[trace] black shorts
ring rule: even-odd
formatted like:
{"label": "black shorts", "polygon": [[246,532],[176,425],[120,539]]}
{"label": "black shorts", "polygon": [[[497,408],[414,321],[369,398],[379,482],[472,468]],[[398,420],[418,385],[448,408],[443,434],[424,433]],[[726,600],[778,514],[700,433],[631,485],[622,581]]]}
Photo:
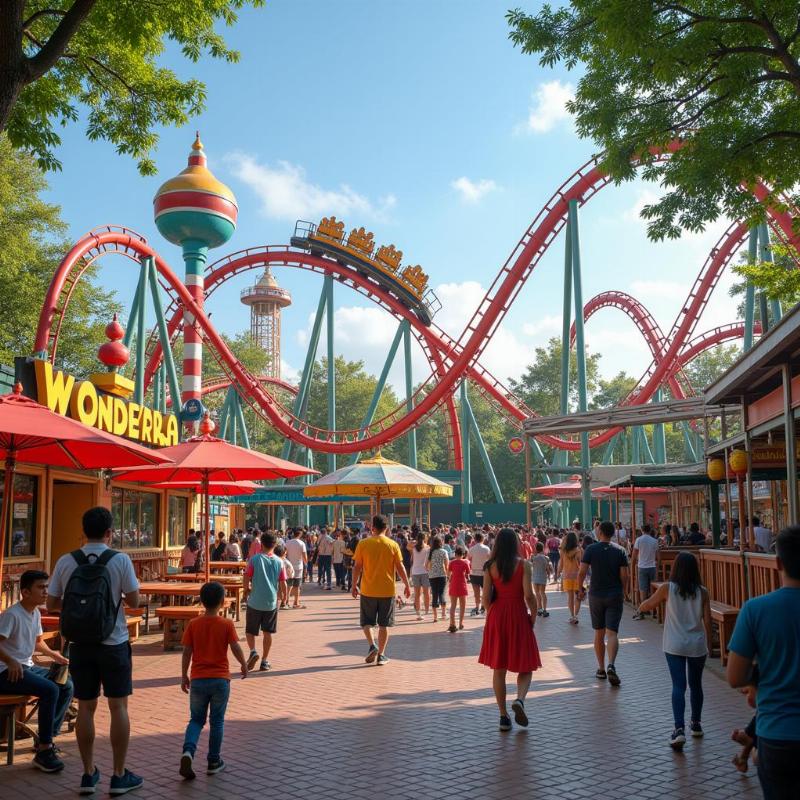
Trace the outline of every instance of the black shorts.
{"label": "black shorts", "polygon": [[111,698],[126,697],[132,694],[132,654],[130,642],[127,641],[117,645],[87,644],[70,643],[69,652],[70,665],[69,670],[74,686],[74,697],[79,700],[94,700],[100,696],[101,686],[105,696]]}
{"label": "black shorts", "polygon": [[392,627],[394,624],[394,619],[395,597],[369,597],[362,595],[360,599],[360,623],[361,627],[378,625],[380,627]]}
{"label": "black shorts", "polygon": [[477,587],[482,587],[484,579],[482,575],[474,575],[470,574],[470,585]]}
{"label": "black shorts", "polygon": [[278,612],[277,608],[270,610],[259,610],[248,606],[246,612],[246,618],[245,631],[247,635],[256,636],[261,632],[275,634],[277,630],[277,624]]}
{"label": "black shorts", "polygon": [[302,580],[298,577],[294,577],[287,580],[288,587],[290,588],[299,587]]}
{"label": "black shorts", "polygon": [[614,632],[618,632],[623,610],[623,595],[620,594],[608,596],[598,596],[589,594],[589,604],[592,628],[596,630],[608,629]]}

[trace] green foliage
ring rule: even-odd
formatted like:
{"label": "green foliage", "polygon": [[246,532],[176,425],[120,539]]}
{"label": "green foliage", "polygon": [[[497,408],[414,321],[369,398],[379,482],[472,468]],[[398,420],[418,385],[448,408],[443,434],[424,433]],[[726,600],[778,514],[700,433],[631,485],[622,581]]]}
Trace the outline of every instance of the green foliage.
{"label": "green foliage", "polygon": [[[653,239],[678,238],[682,229],[696,232],[722,215],[756,221],[763,219],[763,209],[742,186],[751,187],[761,179],[771,188],[769,202],[781,208],[784,194],[797,200],[797,176],[800,172],[800,40],[798,36],[799,0],[761,0],[757,3],[734,3],[721,0],[699,0],[689,3],[654,0],[573,0],[563,8],[545,5],[533,16],[518,9],[508,13],[511,41],[525,53],[538,54],[541,65],[583,69],[574,101],[567,106],[575,115],[578,132],[595,140],[604,150],[603,165],[617,182],[633,177],[632,157],[644,161],[644,176],[665,185],[667,192],[660,200],[642,210]],[[647,148],[663,148],[678,137],[685,145],[667,161],[660,164]]]}
{"label": "green foliage", "polygon": [[[540,415],[556,415],[560,413],[561,369],[561,342],[559,337],[552,337],[546,347],[536,347],[534,360],[518,380],[510,379],[510,387],[512,392]],[[587,391],[590,396],[594,394],[598,386],[599,354],[586,354]],[[570,402],[573,407],[577,404],[577,363],[573,354],[570,360]]]}
{"label": "green foliage", "polygon": [[[48,186],[32,158],[14,150],[5,136],[0,135],[0,363],[11,365],[15,356],[32,354],[39,316],[50,281],[69,244],[65,239],[66,229],[58,206],[45,202],[40,195]],[[99,289],[92,280],[97,269],[92,265],[76,286],[61,329],[56,365],[82,378],[98,368],[96,349],[105,341],[104,328],[119,307],[113,293]]]}
{"label": "green foliage", "polygon": [[3,13],[7,17],[5,35],[0,36],[0,128],[6,130],[13,146],[31,151],[43,168],[52,169],[60,167],[53,151],[61,141],[56,128],[77,120],[85,112],[88,139],[105,139],[115,144],[118,152],[136,158],[141,174],[155,174],[155,165],[150,155],[158,143],[157,127],[182,125],[205,108],[206,86],[197,79],[181,80],[175,72],[159,65],[168,43],[177,47],[186,59],[197,64],[204,56],[236,63],[240,54],[229,48],[216,28],[221,24],[229,27],[237,21],[237,12],[247,6],[262,7],[265,0],[172,0],[166,3],[149,0],[7,0]]}
{"label": "green foliage", "polygon": [[770,247],[775,262],[759,261],[754,264],[744,263],[734,266],[734,271],[766,294],[769,299],[778,300],[786,307],[794,307],[800,300],[800,270],[796,267],[800,261],[800,255],[793,246],[774,243]]}
{"label": "green foliage", "polygon": [[686,366],[683,371],[690,382],[694,390],[698,394],[715,381],[741,356],[741,350],[738,344],[732,345],[719,345],[701,353]]}
{"label": "green foliage", "polygon": [[595,393],[590,404],[592,410],[602,409],[617,405],[630,394],[635,387],[637,383],[636,379],[628,375],[624,371],[620,371],[617,375],[608,380],[603,379],[599,379],[597,391]]}

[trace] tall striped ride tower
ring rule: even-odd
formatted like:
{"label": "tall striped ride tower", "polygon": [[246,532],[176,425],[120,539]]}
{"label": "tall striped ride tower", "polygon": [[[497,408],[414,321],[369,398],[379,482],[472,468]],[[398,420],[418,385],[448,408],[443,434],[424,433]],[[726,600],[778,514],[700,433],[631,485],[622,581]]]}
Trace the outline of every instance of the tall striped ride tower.
{"label": "tall striped ride tower", "polygon": [[[154,197],[154,217],[159,231],[170,242],[181,246],[185,265],[185,285],[197,304],[202,307],[204,302],[204,274],[208,250],[226,243],[235,231],[238,209],[235,197],[231,190],[216,178],[207,167],[207,159],[198,133],[189,155],[187,168],[163,184]],[[201,401],[203,344],[201,331],[197,329],[193,315],[187,311],[184,316],[184,349],[182,399],[184,405],[190,400]]]}

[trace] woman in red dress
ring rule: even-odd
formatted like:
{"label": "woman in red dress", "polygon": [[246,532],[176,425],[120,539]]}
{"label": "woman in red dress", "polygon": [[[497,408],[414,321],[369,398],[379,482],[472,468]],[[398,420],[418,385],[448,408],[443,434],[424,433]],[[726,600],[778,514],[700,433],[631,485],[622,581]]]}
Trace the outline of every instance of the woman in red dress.
{"label": "woman in red dress", "polygon": [[537,607],[532,588],[530,563],[519,557],[517,536],[511,528],[503,528],[498,534],[491,556],[484,569],[483,605],[486,610],[486,619],[479,662],[493,669],[493,687],[500,714],[500,731],[509,731],[512,727],[506,704],[506,675],[508,671],[517,673],[517,697],[511,707],[517,724],[527,728],[528,720],[524,707],[524,701],[530,686],[533,671],[542,666],[534,631]]}

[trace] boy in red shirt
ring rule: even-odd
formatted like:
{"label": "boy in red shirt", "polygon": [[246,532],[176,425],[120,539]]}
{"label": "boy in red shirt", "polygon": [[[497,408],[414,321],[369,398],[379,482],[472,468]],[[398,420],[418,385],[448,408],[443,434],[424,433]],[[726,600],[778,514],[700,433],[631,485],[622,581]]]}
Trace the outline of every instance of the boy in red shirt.
{"label": "boy in red shirt", "polygon": [[[241,666],[241,677],[246,678],[248,670],[243,652],[238,642],[238,636],[232,621],[219,616],[225,597],[224,587],[219,582],[210,582],[203,585],[200,591],[200,599],[205,609],[205,614],[189,621],[182,640],[183,648],[181,689],[190,695],[190,721],[187,726],[179,772],[187,781],[195,778],[193,763],[199,737],[210,708],[210,730],[207,773],[211,775],[222,771],[225,767],[221,754],[225,712],[230,692],[230,670],[228,660],[228,646]],[[191,678],[188,672],[191,663]]]}

